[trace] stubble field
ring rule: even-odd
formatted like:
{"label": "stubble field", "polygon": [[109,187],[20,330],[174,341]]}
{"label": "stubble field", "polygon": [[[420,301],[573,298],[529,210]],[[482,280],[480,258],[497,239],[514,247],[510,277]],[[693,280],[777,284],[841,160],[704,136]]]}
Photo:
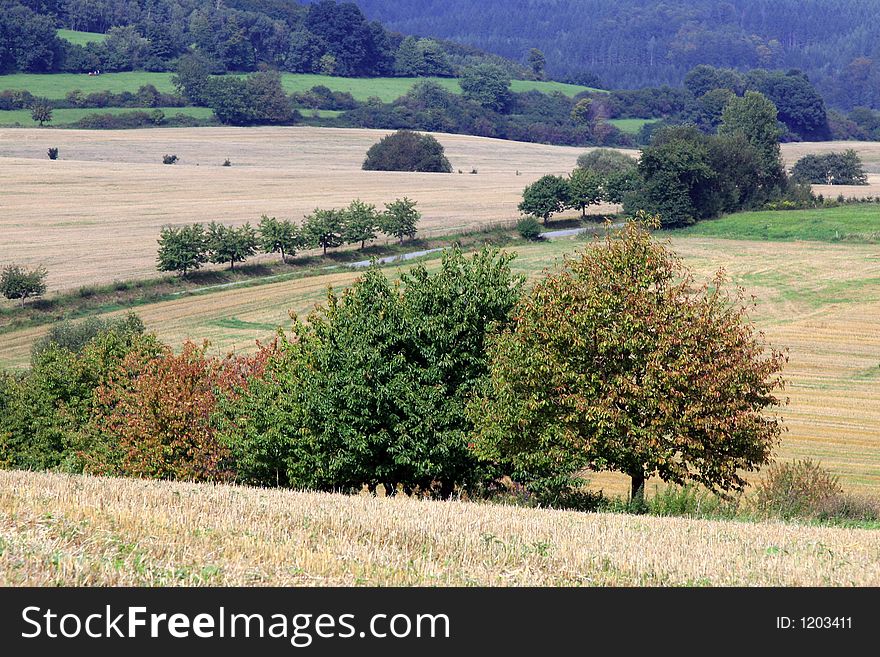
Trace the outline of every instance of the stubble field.
{"label": "stubble field", "polygon": [[568,512],[398,498],[376,498],[134,480],[99,479],[43,473],[0,471],[0,585],[165,585],[336,586],[340,585],[515,586],[529,585],[600,586],[875,586],[880,584],[880,531],[792,525],[779,522],[751,523]]}

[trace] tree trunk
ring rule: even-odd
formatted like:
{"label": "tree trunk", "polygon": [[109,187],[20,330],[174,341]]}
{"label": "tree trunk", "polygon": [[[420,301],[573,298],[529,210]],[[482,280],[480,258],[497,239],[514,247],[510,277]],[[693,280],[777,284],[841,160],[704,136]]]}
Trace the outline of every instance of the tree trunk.
{"label": "tree trunk", "polygon": [[233,270],[234,270],[234,264],[235,260],[233,259],[231,259],[230,264],[230,269]]}
{"label": "tree trunk", "polygon": [[283,248],[281,248],[280,251],[281,255],[281,259],[282,263],[284,263],[286,262],[285,253]]}
{"label": "tree trunk", "polygon": [[644,472],[635,474],[631,474],[631,501],[634,502],[639,501],[644,503],[644,496],[645,476]]}
{"label": "tree trunk", "polygon": [[327,250],[327,246],[325,243],[323,246],[323,255],[326,256]]}
{"label": "tree trunk", "polygon": [[585,218],[586,216],[586,205],[583,205],[582,208],[582,218]]}
{"label": "tree trunk", "polygon": [[365,247],[365,240],[362,240],[361,243],[360,249],[363,250]]}

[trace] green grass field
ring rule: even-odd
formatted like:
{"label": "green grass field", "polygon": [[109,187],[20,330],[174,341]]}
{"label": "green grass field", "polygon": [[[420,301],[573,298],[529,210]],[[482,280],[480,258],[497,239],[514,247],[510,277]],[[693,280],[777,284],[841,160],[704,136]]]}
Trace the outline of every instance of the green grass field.
{"label": "green grass field", "polygon": [[107,34],[60,29],[57,32],[57,36],[62,39],[74,44],[84,46],[89,43],[98,42],[98,43],[103,41],[107,38]]}
{"label": "green grass field", "polygon": [[[161,109],[168,119],[178,113],[194,118],[207,120],[213,118],[213,113],[210,108],[198,107],[164,107],[162,108],[86,108],[54,109],[51,125],[59,126],[73,123],[86,116],[94,114],[112,114],[116,115],[139,111],[151,112],[155,109]],[[0,126],[9,126],[18,124],[23,126],[30,127],[37,125],[32,119],[30,110],[6,110],[0,112]]]}
{"label": "green grass field", "polygon": [[730,215],[714,220],[704,221],[688,228],[674,231],[674,235],[710,237],[726,239],[753,240],[845,242],[880,243],[880,204],[860,204],[832,208],[784,211],[767,211],[747,212]]}
{"label": "green grass field", "polygon": [[625,133],[635,135],[639,133],[642,128],[647,124],[655,123],[659,119],[611,119],[606,122],[610,124]]}
{"label": "green grass field", "polygon": [[[0,90],[10,89],[27,90],[35,95],[52,99],[62,99],[69,92],[76,89],[88,93],[106,90],[116,93],[125,91],[136,92],[141,85],[152,84],[161,92],[173,92],[174,88],[171,82],[171,73],[135,72],[106,73],[99,76],[89,76],[85,74],[15,74],[0,76]],[[282,77],[283,86],[288,93],[304,91],[318,85],[326,86],[334,91],[350,92],[357,100],[365,100],[372,96],[377,96],[385,102],[390,102],[403,95],[418,81],[430,80],[455,93],[462,92],[457,79],[449,78],[347,78],[308,74],[297,74],[285,73]],[[571,97],[590,88],[555,82],[513,80],[512,91],[522,92],[534,89],[548,93],[559,91]]]}

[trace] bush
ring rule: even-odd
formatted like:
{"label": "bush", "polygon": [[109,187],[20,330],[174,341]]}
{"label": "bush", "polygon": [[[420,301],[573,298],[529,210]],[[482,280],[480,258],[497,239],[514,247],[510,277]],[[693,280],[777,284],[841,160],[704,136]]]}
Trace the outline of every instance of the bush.
{"label": "bush", "polygon": [[40,296],[46,292],[46,278],[48,274],[47,270],[41,266],[33,270],[28,271],[17,265],[11,264],[5,267],[0,275],[0,293],[6,298],[11,300],[18,299],[23,307],[26,298]]}
{"label": "bush", "polygon": [[756,486],[754,503],[757,511],[765,515],[787,519],[795,517],[815,517],[821,509],[832,508],[835,499],[841,496],[843,492],[836,477],[809,458],[786,463],[775,463],[768,470],[766,477]]}
{"label": "bush", "polygon": [[407,130],[400,130],[383,138],[369,149],[362,168],[366,170],[452,173],[452,168],[449,161],[445,156],[443,147],[432,135],[425,135]]}
{"label": "bush", "polygon": [[47,151],[48,158],[51,160],[57,160],[58,158],[59,153],[59,149],[56,147],[49,147]]}
{"label": "bush", "polygon": [[226,167],[230,167],[232,163],[231,162],[229,158],[225,159],[222,165],[222,166]]}
{"label": "bush", "polygon": [[516,228],[521,237],[529,241],[536,241],[542,239],[541,225],[534,217],[528,216],[520,219],[517,223]]}
{"label": "bush", "polygon": [[738,498],[725,499],[693,484],[684,486],[668,486],[653,496],[647,503],[649,514],[660,516],[684,516],[697,517],[720,516],[734,516],[737,508]]}
{"label": "bush", "polygon": [[163,164],[169,165],[173,165],[177,162],[179,158],[176,154],[165,154],[162,159]]}

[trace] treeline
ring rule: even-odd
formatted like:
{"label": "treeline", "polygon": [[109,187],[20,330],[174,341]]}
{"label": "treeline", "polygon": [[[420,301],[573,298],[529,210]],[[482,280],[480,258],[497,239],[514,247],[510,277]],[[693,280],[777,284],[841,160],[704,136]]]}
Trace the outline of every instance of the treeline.
{"label": "treeline", "polygon": [[[387,31],[379,22],[367,20],[355,4],[326,0],[308,5],[272,0],[233,0],[225,2],[210,0],[100,0],[2,0],[0,8],[0,73],[14,72],[172,70],[174,61],[185,52],[198,52],[210,62],[213,73],[257,71],[262,65],[291,72],[351,76],[427,75],[450,76],[461,67],[479,61],[491,61],[506,68],[511,74],[526,74],[526,70],[500,57],[479,53],[476,49],[429,39],[415,39]],[[107,39],[81,46],[56,37],[56,27],[107,34]]]}
{"label": "treeline", "polygon": [[702,64],[746,70],[755,68],[800,69],[806,73],[833,106],[846,110],[857,106],[880,107],[880,6],[872,0],[781,0],[770,3],[759,0],[731,0],[722,4],[712,0],[623,1],[610,3],[599,0],[542,0],[518,4],[513,12],[508,1],[493,0],[477,3],[461,0],[416,0],[404,3],[385,0],[356,0],[369,16],[383,21],[388,27],[414,34],[428,34],[470,44],[524,63],[531,48],[538,47],[545,53],[547,73],[555,78],[590,84],[598,77],[606,88],[637,88],[662,84],[678,86],[692,67]]}
{"label": "treeline", "polygon": [[772,413],[783,355],[769,350],[744,317],[745,307],[717,280],[714,289],[698,288],[680,262],[640,225],[631,222],[621,234],[591,246],[526,290],[523,277],[511,273],[511,255],[486,249],[468,258],[457,250],[446,251],[438,269],[417,265],[392,282],[375,266],[340,295],[331,290],[324,305],[251,355],[212,356],[206,347],[187,343],[179,354],[146,333],[138,318],[59,325],[34,347],[30,371],[0,374],[0,466],[167,479],[214,481],[347,492],[377,489],[446,498],[456,492],[479,497],[509,477],[546,505],[580,506],[591,497],[578,494],[578,474],[585,468],[614,470],[632,477],[634,497],[652,474],[676,483],[696,481],[721,491],[744,486],[738,472],[765,464],[781,427]]}
{"label": "treeline", "polygon": [[256,228],[247,223],[236,228],[212,222],[206,226],[199,224],[163,227],[160,233],[157,266],[160,271],[179,272],[183,277],[207,263],[229,264],[230,269],[254,255],[260,250],[264,253],[279,253],[283,262],[301,250],[322,248],[324,256],[328,250],[347,244],[360,244],[361,250],[381,232],[400,241],[415,237],[421,214],[416,208],[417,202],[405,197],[385,204],[385,210],[381,212],[373,205],[355,199],[345,209],[318,209],[306,216],[301,224],[264,215]]}

